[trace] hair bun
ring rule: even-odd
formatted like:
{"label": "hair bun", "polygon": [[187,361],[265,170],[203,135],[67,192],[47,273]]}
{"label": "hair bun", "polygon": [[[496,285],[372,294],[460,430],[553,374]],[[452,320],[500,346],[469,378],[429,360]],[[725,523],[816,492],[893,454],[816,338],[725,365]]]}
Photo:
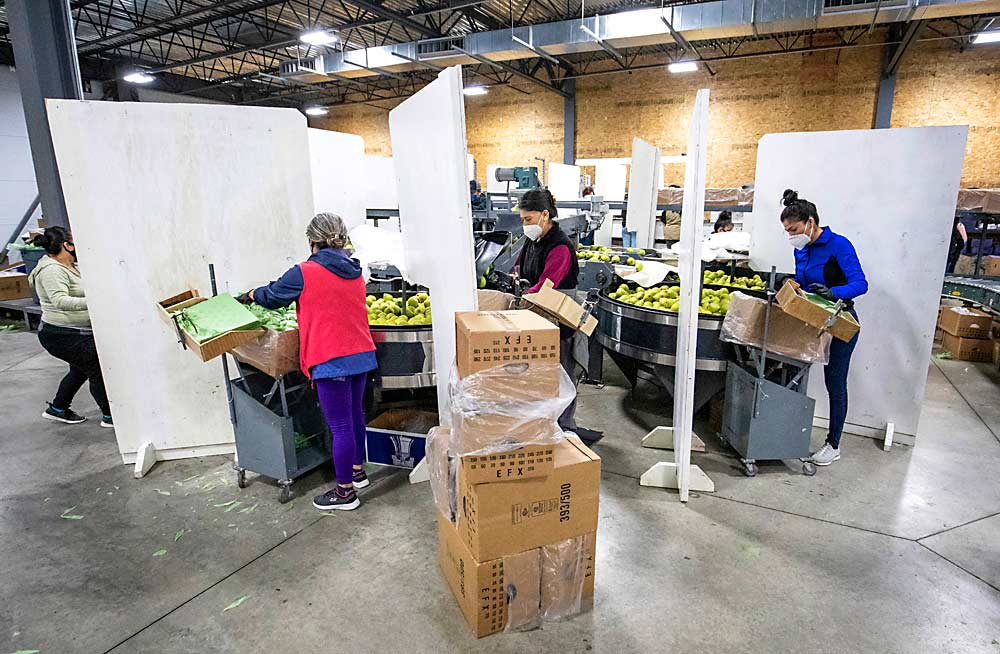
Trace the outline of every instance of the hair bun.
{"label": "hair bun", "polygon": [[42,232],[37,234],[31,239],[30,243],[37,247],[47,248],[50,242],[50,240],[46,232]]}
{"label": "hair bun", "polygon": [[791,189],[787,189],[783,192],[782,201],[784,206],[790,206],[794,203],[798,201],[798,195],[796,191]]}

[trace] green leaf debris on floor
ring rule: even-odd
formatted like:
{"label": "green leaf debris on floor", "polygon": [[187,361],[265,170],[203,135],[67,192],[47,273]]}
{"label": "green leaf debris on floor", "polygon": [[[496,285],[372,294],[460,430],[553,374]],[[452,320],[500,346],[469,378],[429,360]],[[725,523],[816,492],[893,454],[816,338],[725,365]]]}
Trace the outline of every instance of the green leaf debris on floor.
{"label": "green leaf debris on floor", "polygon": [[228,506],[232,505],[237,501],[235,500],[229,500],[231,501],[216,504],[212,505],[216,508],[228,507]]}
{"label": "green leaf debris on floor", "polygon": [[165,549],[159,549],[154,552],[152,556],[156,557],[160,557],[165,555],[168,551]]}
{"label": "green leaf debris on floor", "polygon": [[13,653],[14,654],[38,654],[42,651],[40,650],[34,649],[31,649],[27,650],[18,650]]}
{"label": "green leaf debris on floor", "polygon": [[224,512],[229,512],[238,507],[242,504],[242,501],[233,501]]}
{"label": "green leaf debris on floor", "polygon": [[230,610],[238,607],[248,600],[252,596],[248,594],[240,597],[232,602],[224,608],[223,612],[226,612]]}
{"label": "green leaf debris on floor", "polygon": [[74,506],[66,509],[60,516],[61,518],[71,520],[81,520],[84,516],[79,514],[75,514],[71,513],[78,507]]}
{"label": "green leaf debris on floor", "polygon": [[257,508],[258,504],[257,504],[252,505],[252,506],[244,508],[239,511],[239,513],[250,513],[254,511]]}
{"label": "green leaf debris on floor", "polygon": [[184,535],[186,531],[185,529],[181,529],[175,533],[174,542],[178,542]]}

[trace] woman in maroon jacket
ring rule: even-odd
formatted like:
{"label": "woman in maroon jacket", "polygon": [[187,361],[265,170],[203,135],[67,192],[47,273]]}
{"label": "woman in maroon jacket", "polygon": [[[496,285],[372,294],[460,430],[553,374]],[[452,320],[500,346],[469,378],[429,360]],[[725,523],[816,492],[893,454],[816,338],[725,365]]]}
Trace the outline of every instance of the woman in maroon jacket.
{"label": "woman in maroon jacket", "polygon": [[367,487],[370,483],[362,466],[365,449],[366,424],[363,413],[363,396],[367,374],[376,368],[375,348],[368,325],[365,284],[358,261],[350,257],[347,247],[347,231],[341,217],[330,213],[320,213],[313,218],[306,231],[312,253],[308,260],[291,268],[276,281],[248,293],[246,298],[270,309],[284,307],[296,302],[300,343],[300,363],[303,373],[314,381],[320,404],[333,436],[332,450],[337,483],[334,489],[314,498],[313,506],[321,510],[353,510],[360,505],[355,489]]}

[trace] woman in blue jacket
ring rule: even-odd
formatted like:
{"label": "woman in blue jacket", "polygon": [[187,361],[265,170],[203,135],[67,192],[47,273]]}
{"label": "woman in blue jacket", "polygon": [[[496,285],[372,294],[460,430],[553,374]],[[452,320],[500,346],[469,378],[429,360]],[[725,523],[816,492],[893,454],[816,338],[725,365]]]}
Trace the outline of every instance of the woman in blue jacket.
{"label": "woman in blue jacket", "polygon": [[[831,301],[843,300],[847,310],[857,319],[853,300],[867,292],[868,284],[854,247],[848,239],[834,232],[828,227],[820,227],[816,205],[798,197],[797,191],[784,190],[781,220],[791,246],[795,248],[795,279],[802,287]],[[829,465],[840,458],[840,443],[848,406],[847,382],[850,360],[858,339],[857,333],[848,343],[834,337],[830,346],[829,361],[824,370],[825,384],[828,392],[830,408],[829,431],[825,445],[812,455],[812,461],[819,466]]]}

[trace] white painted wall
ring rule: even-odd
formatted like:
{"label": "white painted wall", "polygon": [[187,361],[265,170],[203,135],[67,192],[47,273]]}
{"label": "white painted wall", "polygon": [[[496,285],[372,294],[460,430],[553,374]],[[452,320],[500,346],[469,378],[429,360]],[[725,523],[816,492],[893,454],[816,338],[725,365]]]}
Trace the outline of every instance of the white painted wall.
{"label": "white painted wall", "polygon": [[[794,257],[779,220],[783,190],[790,187],[817,206],[821,224],[852,240],[871,289],[855,303],[862,329],[849,374],[849,412],[845,431],[867,435],[884,430],[887,422],[893,422],[897,432],[915,436],[922,404],[942,282],[968,131],[967,126],[776,134],[766,135],[759,143],[751,238],[751,266],[766,271],[773,265],[784,272],[794,271]],[[809,394],[817,399],[816,416],[828,420],[829,408],[820,366],[814,366],[809,384]]]}
{"label": "white painted wall", "polygon": [[204,363],[178,345],[172,328],[160,318],[156,302],[191,287],[210,296],[208,264],[214,262],[220,292],[236,293],[275,277],[308,255],[304,230],[314,211],[306,120],[297,110],[216,105],[92,102],[49,100],[48,115],[66,202],[82,264],[83,280],[116,426],[115,432],[124,463],[130,463],[141,444],[150,440],[163,458],[175,458],[233,451],[233,436],[220,360]]}
{"label": "white painted wall", "polygon": [[[0,229],[0,237],[6,241],[37,194],[30,148],[16,72],[10,66],[0,66],[0,163]],[[35,215],[26,227],[35,229],[40,211],[36,210]],[[19,256],[14,252],[11,260],[19,260]]]}
{"label": "white painted wall", "polygon": [[341,216],[349,230],[366,223],[365,190],[370,180],[366,173],[366,156],[364,152],[364,141],[361,136],[320,129],[308,129],[309,148],[314,208],[318,212],[331,212]]}

